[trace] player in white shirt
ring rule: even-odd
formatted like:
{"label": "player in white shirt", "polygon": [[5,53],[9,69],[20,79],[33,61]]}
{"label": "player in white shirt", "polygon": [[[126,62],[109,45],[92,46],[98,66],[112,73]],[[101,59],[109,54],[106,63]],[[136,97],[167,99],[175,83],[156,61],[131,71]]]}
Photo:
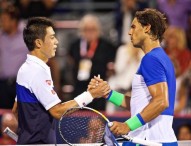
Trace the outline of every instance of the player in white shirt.
{"label": "player in white shirt", "polygon": [[[131,28],[129,32],[132,44],[136,47],[142,49],[145,55],[142,59],[140,66],[137,72],[134,77],[132,84],[132,90],[131,95],[124,95],[115,91],[111,91],[107,98],[111,102],[118,106],[126,108],[131,111],[131,118],[124,122],[123,123],[115,121],[114,120],[113,125],[110,129],[114,134],[118,135],[129,134],[130,136],[162,143],[165,146],[177,146],[177,140],[173,131],[172,126],[174,110],[175,94],[176,86],[176,82],[173,64],[167,55],[161,47],[160,42],[164,33],[166,28],[166,24],[165,17],[158,11],[154,9],[146,9],[143,11],[137,11],[131,25]],[[90,83],[89,88],[93,88],[92,85],[95,86],[95,82],[99,81],[101,84],[102,80],[96,77],[92,79]]]}
{"label": "player in white shirt", "polygon": [[[56,135],[53,120],[54,122],[54,118],[59,119],[66,110],[72,107],[78,106],[82,107],[92,102],[93,98],[101,96],[110,92],[109,86],[105,82],[101,84],[100,88],[83,92],[83,93],[76,97],[72,100],[65,103],[61,103],[61,101],[54,90],[54,86],[50,72],[50,68],[46,64],[50,58],[54,57],[58,43],[58,41],[55,36],[54,27],[52,21],[46,18],[42,17],[35,17],[29,19],[23,33],[24,40],[28,49],[30,53],[27,55],[27,59],[18,71],[16,87],[17,98],[14,104],[13,111],[18,118],[18,139],[17,144],[56,144]],[[106,89],[103,91],[101,87]]]}

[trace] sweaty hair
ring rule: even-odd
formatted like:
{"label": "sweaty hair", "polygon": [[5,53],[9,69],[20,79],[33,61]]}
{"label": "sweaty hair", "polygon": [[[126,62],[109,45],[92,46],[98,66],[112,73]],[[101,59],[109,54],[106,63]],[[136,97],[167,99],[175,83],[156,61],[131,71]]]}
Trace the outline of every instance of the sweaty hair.
{"label": "sweaty hair", "polygon": [[158,38],[160,42],[162,41],[163,37],[163,35],[167,27],[166,18],[163,14],[155,9],[148,8],[143,11],[137,11],[135,15],[135,16],[137,19],[139,23],[141,23],[142,26],[146,26],[150,24],[151,26],[151,32],[150,32],[153,37],[156,41]]}
{"label": "sweaty hair", "polygon": [[33,17],[29,19],[26,25],[26,26],[23,31],[23,38],[25,43],[28,48],[29,51],[33,51],[35,47],[35,41],[36,39],[40,39],[44,41],[44,39],[46,35],[46,31],[47,27],[52,27],[54,30],[54,26],[53,22],[49,19],[44,17]]}

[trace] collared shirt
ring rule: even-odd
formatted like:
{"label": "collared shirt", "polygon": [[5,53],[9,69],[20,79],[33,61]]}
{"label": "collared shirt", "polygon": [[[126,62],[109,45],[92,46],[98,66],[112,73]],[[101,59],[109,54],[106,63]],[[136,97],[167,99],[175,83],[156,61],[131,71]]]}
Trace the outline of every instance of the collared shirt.
{"label": "collared shirt", "polygon": [[18,27],[18,31],[13,35],[11,35],[11,36],[6,33],[2,31],[0,31],[0,79],[15,78],[17,74],[18,70],[22,64],[26,59],[26,55],[28,52],[28,50],[24,42],[23,37],[23,27],[20,25],[22,25],[21,23]]}
{"label": "collared shirt", "polygon": [[17,78],[16,89],[17,94],[18,112],[19,129],[18,134],[19,136],[17,144],[22,144],[44,144],[42,143],[52,144],[56,142],[55,136],[55,132],[53,122],[53,117],[49,114],[48,110],[52,107],[61,102],[53,88],[53,82],[51,76],[50,68],[40,59],[36,57],[31,55],[27,55],[27,59],[25,63],[21,67],[18,72]]}
{"label": "collared shirt", "polygon": [[162,82],[167,82],[168,88],[168,93],[169,107],[164,110],[160,115],[151,121],[147,123],[141,127],[135,130],[130,132],[129,135],[133,137],[137,137],[153,141],[165,143],[169,143],[176,142],[177,140],[173,131],[172,127],[174,108],[175,97],[176,83],[175,73],[174,70],[173,65],[169,58],[165,53],[163,49],[159,47],[160,48],[155,48],[144,56],[141,62],[140,69],[139,67],[138,71],[134,77],[132,84],[131,108],[131,115],[133,116],[141,112],[149,103],[152,98],[148,89],[148,85],[149,86]]}

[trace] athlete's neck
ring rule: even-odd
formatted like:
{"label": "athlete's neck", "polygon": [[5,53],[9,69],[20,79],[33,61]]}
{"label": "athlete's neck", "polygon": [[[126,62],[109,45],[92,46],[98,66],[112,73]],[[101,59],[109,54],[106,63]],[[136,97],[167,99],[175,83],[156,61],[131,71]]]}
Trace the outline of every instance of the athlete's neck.
{"label": "athlete's neck", "polygon": [[35,56],[40,59],[46,63],[48,62],[48,58],[44,55],[35,49],[36,50],[30,51],[31,56],[32,55]]}
{"label": "athlete's neck", "polygon": [[160,47],[160,43],[159,40],[154,40],[154,41],[150,39],[146,41],[145,42],[142,47],[143,52],[146,54],[155,48]]}

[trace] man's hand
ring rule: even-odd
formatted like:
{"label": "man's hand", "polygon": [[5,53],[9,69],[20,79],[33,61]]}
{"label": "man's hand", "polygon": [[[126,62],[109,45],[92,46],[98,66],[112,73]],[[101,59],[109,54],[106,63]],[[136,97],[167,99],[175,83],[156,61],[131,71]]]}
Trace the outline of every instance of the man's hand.
{"label": "man's hand", "polygon": [[124,123],[113,121],[115,122],[111,122],[114,124],[110,127],[111,132],[116,135],[124,135],[128,133],[129,131],[130,133],[130,129],[126,123]]}
{"label": "man's hand", "polygon": [[104,97],[108,95],[111,90],[110,87],[106,81],[104,81],[98,77],[95,76],[93,79],[92,78],[88,86],[88,90],[94,98]]}
{"label": "man's hand", "polygon": [[93,77],[89,83],[88,88],[88,90],[96,88],[99,84],[100,82],[104,82],[102,81],[104,80],[99,77],[94,76],[94,79]]}

